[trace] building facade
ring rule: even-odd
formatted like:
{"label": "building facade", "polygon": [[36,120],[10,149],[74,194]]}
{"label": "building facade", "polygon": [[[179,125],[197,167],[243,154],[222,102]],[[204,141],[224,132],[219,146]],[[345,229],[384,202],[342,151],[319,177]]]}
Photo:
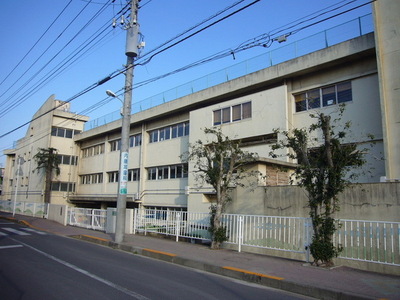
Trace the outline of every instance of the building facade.
{"label": "building facade", "polygon": [[[213,199],[213,192],[211,188],[198,185],[194,178],[192,166],[182,162],[181,158],[188,150],[190,144],[198,140],[207,141],[203,128],[220,127],[223,133],[233,139],[241,139],[244,150],[257,153],[261,159],[254,167],[268,176],[268,182],[261,182],[260,185],[288,185],[288,178],[275,166],[280,165],[293,166],[296,162],[282,157],[279,161],[270,159],[271,146],[279,137],[273,132],[276,128],[287,130],[309,126],[313,120],[309,113],[320,111],[335,115],[341,102],[347,104],[343,119],[352,121],[352,135],[347,142],[359,142],[360,147],[371,142],[369,134],[375,135],[374,144],[364,169],[371,172],[362,176],[359,182],[379,182],[385,171],[381,113],[380,109],[379,86],[374,38],[372,33],[230,81],[133,115],[131,123],[130,140],[128,188],[128,206],[135,207],[141,205],[149,208],[182,209],[192,211],[207,211]],[[116,200],[118,177],[121,120],[76,135],[75,140],[81,153],[78,169],[79,179],[77,193],[69,199],[77,205],[87,204],[102,207],[113,205]]]}
{"label": "building facade", "polygon": [[70,104],[56,99],[52,94],[35,114],[27,130],[25,137],[16,142],[14,149],[6,150],[6,165],[4,177],[4,183],[2,199],[6,200],[34,202],[43,202],[45,190],[45,175],[43,171],[38,169],[34,156],[42,149],[55,148],[58,153],[60,172],[60,176],[53,176],[51,187],[51,203],[58,204],[63,204],[67,203],[69,193],[76,193],[76,183],[77,165],[79,162],[79,150],[73,140],[74,136],[82,132],[84,124],[89,118],[70,112]]}

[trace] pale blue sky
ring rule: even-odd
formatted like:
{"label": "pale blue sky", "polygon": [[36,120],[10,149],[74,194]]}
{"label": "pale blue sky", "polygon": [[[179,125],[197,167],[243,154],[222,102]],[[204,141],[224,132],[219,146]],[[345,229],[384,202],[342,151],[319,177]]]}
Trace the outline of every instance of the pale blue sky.
{"label": "pale blue sky", "polygon": [[[106,6],[101,14],[89,25],[84,26],[103,5],[107,0],[28,0],[9,1],[1,0],[0,5],[0,26],[1,30],[0,65],[0,104],[0,114],[4,113],[6,108],[20,100],[25,100],[22,104],[0,117],[0,136],[5,133],[30,120],[34,113],[50,95],[55,94],[57,99],[66,100],[117,70],[122,68],[126,61],[125,52],[125,31],[118,27],[112,30],[111,18],[126,4],[126,0],[115,0],[113,5]],[[369,2],[368,0],[287,0],[283,1],[271,0],[261,0],[246,9],[154,57],[148,64],[135,67],[134,82],[140,82],[166,73],[227,49],[234,49],[243,42],[286,25],[301,18],[346,4],[344,7],[296,27],[297,28]],[[239,0],[142,0],[139,15],[140,28],[146,43],[142,55],[169,39],[234,3]],[[225,58],[174,75],[134,90],[133,95],[134,103],[174,87],[250,58],[285,45],[274,42],[270,48],[256,47]],[[89,39],[100,27],[110,34],[101,42],[71,65],[67,64],[67,69],[36,91],[32,92],[33,87],[56,70],[58,65]],[[79,113],[106,98],[105,90],[119,91],[124,85],[124,76],[120,75],[71,102],[71,111]],[[370,4],[309,27],[289,37],[286,44],[372,12]],[[0,139],[0,164],[4,162],[3,150],[11,148],[14,141],[25,136],[26,127],[19,130]],[[119,109],[121,103],[117,100],[113,100],[87,115],[93,119]],[[70,1],[72,1],[61,16],[31,51],[29,51],[55,19]],[[221,17],[255,1],[245,0],[225,13]],[[84,9],[68,29],[62,33],[65,27]],[[73,41],[69,41],[80,29],[84,29]],[[45,52],[52,42],[55,43]],[[16,67],[25,55],[24,60]]]}

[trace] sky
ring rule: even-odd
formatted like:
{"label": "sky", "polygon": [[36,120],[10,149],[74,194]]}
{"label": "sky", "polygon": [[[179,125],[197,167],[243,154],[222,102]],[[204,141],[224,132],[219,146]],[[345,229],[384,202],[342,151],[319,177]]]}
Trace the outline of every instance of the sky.
{"label": "sky", "polygon": [[[288,43],[294,42],[372,12],[370,0],[222,0],[141,0],[138,15],[138,21],[145,46],[140,52],[134,72],[134,84],[142,85],[133,89],[133,103],[141,103],[147,98],[209,74],[277,49]],[[1,37],[0,58],[0,166],[5,163],[4,149],[12,149],[14,141],[24,137],[28,124],[14,131],[18,127],[29,121],[42,104],[54,93],[59,100],[68,101],[81,92],[124,67],[126,60],[125,51],[126,31],[119,25],[113,28],[113,18],[120,22],[120,12],[127,4],[127,0],[24,0],[12,1],[0,0],[0,33]],[[109,99],[104,91],[111,90],[122,96],[125,77],[121,74],[71,101],[71,111],[89,116],[92,120],[120,109],[121,103],[116,99]],[[140,84],[208,57],[213,57],[218,53],[230,53],[221,59],[211,61],[145,85]],[[257,46],[240,52],[232,51],[240,45],[259,36],[263,36],[268,47]],[[268,35],[273,38],[291,32],[285,43],[271,42],[267,43]],[[163,43],[178,36],[195,25],[199,26],[160,48]],[[182,39],[182,41],[166,50],[166,47]],[[151,55],[164,50],[150,59]],[[213,19],[206,21],[209,17],[216,15]],[[124,17],[130,17],[128,11]],[[300,31],[295,30],[306,26]]]}

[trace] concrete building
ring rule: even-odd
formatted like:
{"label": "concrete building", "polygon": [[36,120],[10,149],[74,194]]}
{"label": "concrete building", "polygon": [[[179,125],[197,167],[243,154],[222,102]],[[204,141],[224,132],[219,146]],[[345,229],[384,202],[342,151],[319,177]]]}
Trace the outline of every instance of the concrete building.
{"label": "concrete building", "polygon": [[16,142],[14,149],[6,150],[6,165],[4,177],[4,188],[2,198],[4,200],[12,200],[34,202],[43,202],[45,187],[44,173],[43,170],[36,170],[37,165],[34,158],[41,148],[54,148],[58,150],[60,165],[60,176],[53,176],[51,190],[51,203],[58,204],[65,204],[69,194],[76,192],[77,169],[79,150],[73,140],[74,136],[82,131],[84,124],[89,118],[70,112],[70,104],[56,99],[52,94],[35,114],[27,130],[25,137]]}
{"label": "concrete building", "polygon": [[[127,206],[195,211],[207,211],[214,196],[210,187],[199,187],[192,173],[193,167],[182,162],[180,156],[187,151],[190,143],[207,139],[202,129],[216,126],[233,139],[242,139],[244,150],[258,153],[260,160],[252,166],[268,176],[267,181],[258,183],[262,185],[288,185],[287,174],[278,170],[277,166],[293,167],[297,163],[286,157],[274,160],[269,157],[271,146],[279,137],[274,133],[274,129],[287,130],[309,126],[313,121],[309,114],[316,111],[336,115],[339,104],[346,103],[343,121],[352,121],[352,134],[347,141],[358,143],[361,148],[370,143],[369,133],[373,135],[375,144],[369,153],[359,182],[369,183],[400,180],[399,129],[399,67],[400,49],[399,36],[395,28],[400,28],[399,20],[393,13],[400,10],[400,3],[395,1],[375,1],[376,33],[369,33],[260,70],[134,114],[131,118]],[[54,203],[68,203],[82,207],[105,208],[116,204],[118,179],[121,119],[80,133],[87,118],[55,109],[53,115],[31,122],[39,122],[43,139],[36,139],[31,135],[32,125],[23,141],[19,141],[17,147],[6,152],[7,156],[5,181],[7,188],[4,199],[10,199],[15,193],[15,180],[13,163],[18,156],[26,156],[28,162],[35,148],[52,146],[78,164],[62,165],[62,174],[55,180],[54,191],[59,183],[59,190],[54,192]],[[40,201],[40,190],[31,187],[43,185],[43,179],[31,174],[33,164],[26,163],[22,179],[23,185],[18,199]],[[52,127],[73,130],[73,140],[50,134]],[[50,98],[43,106],[51,106],[54,100]],[[248,201],[258,193],[247,193]],[[62,126],[55,124],[65,122]]]}

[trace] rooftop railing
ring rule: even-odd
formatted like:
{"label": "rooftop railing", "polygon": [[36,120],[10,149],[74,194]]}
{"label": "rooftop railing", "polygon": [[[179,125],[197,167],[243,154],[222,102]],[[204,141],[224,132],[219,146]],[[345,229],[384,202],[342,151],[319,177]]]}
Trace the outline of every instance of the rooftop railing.
{"label": "rooftop railing", "polygon": [[[278,64],[328,47],[345,41],[374,31],[372,14],[368,14],[336,26],[300,40],[288,44],[237,64],[233,65],[176,87],[140,101],[132,103],[132,114],[140,112],[168,102],[214,86]],[[89,130],[106,124],[112,122],[121,118],[120,112],[116,111],[111,113],[90,121],[85,124],[85,130]]]}

